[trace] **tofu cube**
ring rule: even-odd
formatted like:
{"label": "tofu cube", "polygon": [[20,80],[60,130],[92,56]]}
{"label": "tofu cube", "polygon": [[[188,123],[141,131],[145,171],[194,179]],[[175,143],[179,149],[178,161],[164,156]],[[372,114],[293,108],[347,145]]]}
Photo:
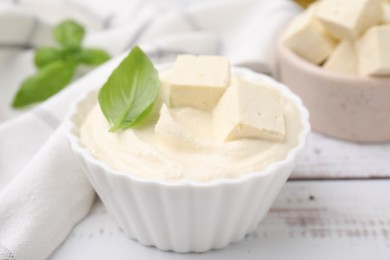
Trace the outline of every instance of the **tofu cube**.
{"label": "tofu cube", "polygon": [[213,120],[213,132],[216,139],[224,142],[244,138],[250,138],[263,139],[271,141],[283,141],[285,132],[282,97],[278,90],[271,88],[264,84],[254,83],[239,79],[235,79],[220,100],[212,112]]}
{"label": "tofu cube", "polygon": [[382,4],[381,0],[324,0],[319,3],[317,14],[317,17],[327,30],[337,39],[348,39],[352,41],[356,39],[368,29],[373,26],[381,23],[383,15]]}
{"label": "tofu cube", "polygon": [[357,75],[357,56],[354,44],[347,40],[342,40],[337,46],[323,66],[324,69],[331,71],[343,73]]}
{"label": "tofu cube", "polygon": [[318,4],[310,6],[307,11],[299,15],[290,23],[283,36],[282,40],[286,46],[287,46],[303,59],[315,64],[320,64],[328,57],[335,47],[335,42],[325,30],[321,24],[315,19],[315,15]]}
{"label": "tofu cube", "polygon": [[229,59],[222,57],[211,56],[178,55],[170,80],[169,101],[171,107],[182,107],[187,106],[205,110],[209,110],[213,108],[221,97],[230,84],[230,68]]}
{"label": "tofu cube", "polygon": [[360,38],[356,44],[357,49],[358,61],[358,66],[359,74],[369,76],[377,76],[390,75],[390,24],[386,25],[377,26],[373,27],[369,30]]}

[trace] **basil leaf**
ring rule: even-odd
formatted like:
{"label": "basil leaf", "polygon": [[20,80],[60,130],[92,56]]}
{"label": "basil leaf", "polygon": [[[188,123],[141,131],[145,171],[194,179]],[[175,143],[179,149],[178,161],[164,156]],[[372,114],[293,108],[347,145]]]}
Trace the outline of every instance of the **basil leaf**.
{"label": "basil leaf", "polygon": [[85,32],[84,28],[79,24],[74,21],[70,20],[65,20],[58,25],[54,28],[53,35],[54,39],[58,41],[60,44],[66,48],[80,48],[82,40],[83,40]]}
{"label": "basil leaf", "polygon": [[82,50],[81,48],[75,48],[73,49],[63,49],[62,51],[63,61],[68,62],[80,63],[80,59]]}
{"label": "basil leaf", "polygon": [[12,105],[15,108],[20,108],[34,103],[43,101],[55,94],[65,87],[72,79],[76,68],[76,64],[67,62],[60,61],[56,61],[47,65],[37,72],[37,74],[28,78],[23,82],[14,99]]}
{"label": "basil leaf", "polygon": [[50,63],[54,61],[57,61],[63,59],[61,50],[55,48],[47,47],[43,47],[45,48],[41,48],[37,49],[35,54],[34,61],[35,65],[39,68],[41,68]]}
{"label": "basil leaf", "polygon": [[120,129],[128,128],[135,125],[149,114],[158,95],[160,83],[157,71],[147,56],[140,48],[135,46],[129,54],[111,74],[107,81],[100,90],[98,97],[101,110],[111,126],[110,131],[116,131]]}
{"label": "basil leaf", "polygon": [[94,66],[99,65],[105,62],[110,59],[110,56],[104,51],[99,49],[85,48],[87,49],[82,49],[79,56],[80,62],[85,63],[83,64]]}

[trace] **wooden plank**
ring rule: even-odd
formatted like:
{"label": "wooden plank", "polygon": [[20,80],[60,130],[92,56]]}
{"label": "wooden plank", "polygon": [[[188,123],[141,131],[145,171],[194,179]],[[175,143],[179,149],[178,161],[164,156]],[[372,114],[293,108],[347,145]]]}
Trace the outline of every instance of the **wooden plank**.
{"label": "wooden plank", "polygon": [[297,166],[290,178],[295,179],[328,179],[365,178],[390,178],[390,143],[380,144],[361,144],[333,139],[317,133],[312,132],[308,139],[307,148],[302,159]]}
{"label": "wooden plank", "polygon": [[344,259],[365,260],[369,259],[384,260],[390,259],[390,181],[300,181],[288,182],[284,187],[267,216],[254,233],[248,235],[243,241],[221,250],[213,251],[201,254],[178,254],[160,251],[154,248],[144,247],[124,236],[115,223],[108,215],[105,209],[99,201],[95,205],[90,215],[74,229],[70,236],[51,258],[51,260],[84,259],[118,259],[178,260],[235,259],[298,259],[302,260],[311,259]]}

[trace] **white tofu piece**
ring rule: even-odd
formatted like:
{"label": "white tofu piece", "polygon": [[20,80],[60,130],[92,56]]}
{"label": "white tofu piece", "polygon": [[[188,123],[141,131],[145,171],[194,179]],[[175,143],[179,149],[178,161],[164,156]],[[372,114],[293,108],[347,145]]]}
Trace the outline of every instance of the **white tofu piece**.
{"label": "white tofu piece", "polygon": [[179,55],[176,60],[170,81],[169,100],[170,106],[175,107],[180,107],[187,106],[205,110],[209,110],[213,108],[221,97],[230,84],[230,66],[229,61],[226,57],[212,56]]}
{"label": "white tofu piece", "polygon": [[213,111],[213,132],[216,139],[224,142],[244,138],[250,138],[265,139],[271,141],[283,141],[285,132],[282,97],[278,90],[272,88],[264,84],[250,82],[238,79],[234,79],[231,85],[222,97]]}
{"label": "white tofu piece", "polygon": [[160,99],[162,103],[164,103],[169,107],[171,107],[170,102],[170,96],[171,80],[173,73],[174,70],[172,69],[168,70],[166,70],[159,72],[160,84],[159,99]]}
{"label": "white tofu piece", "polygon": [[370,29],[360,38],[356,44],[358,57],[358,68],[359,74],[369,76],[377,76],[390,75],[390,24],[386,25],[376,26]]}
{"label": "white tofu piece", "polygon": [[342,40],[337,46],[323,66],[324,69],[331,71],[343,73],[357,75],[357,56],[354,44],[347,40]]}
{"label": "white tofu piece", "polygon": [[336,45],[334,41],[319,22],[315,19],[315,15],[318,4],[310,6],[307,11],[299,15],[292,20],[284,34],[282,40],[286,46],[287,46],[303,59],[315,64],[321,64],[330,54]]}
{"label": "white tofu piece", "polygon": [[330,33],[337,39],[348,39],[352,41],[356,39],[368,29],[373,26],[381,23],[383,14],[382,5],[381,0],[324,0],[319,3],[318,10],[316,15],[319,20]]}

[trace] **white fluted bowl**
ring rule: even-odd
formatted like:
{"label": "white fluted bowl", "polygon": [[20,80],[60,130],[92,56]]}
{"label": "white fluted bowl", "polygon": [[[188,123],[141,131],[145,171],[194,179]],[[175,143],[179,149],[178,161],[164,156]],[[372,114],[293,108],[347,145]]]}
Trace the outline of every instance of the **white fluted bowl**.
{"label": "white fluted bowl", "polygon": [[[255,229],[261,220],[265,216],[278,193],[295,166],[302,153],[310,127],[308,119],[309,115],[301,100],[285,86],[264,75],[258,74],[243,68],[233,68],[233,73],[248,80],[261,80],[281,90],[282,94],[293,101],[300,114],[301,123],[303,127],[298,138],[298,145],[289,151],[287,157],[268,166],[264,171],[245,174],[240,179],[219,179],[208,182],[173,181],[173,182],[143,179],[132,174],[115,170],[108,164],[94,157],[80,141],[79,130],[90,110],[97,102],[97,90],[88,93],[74,104],[66,120],[66,133],[75,154],[79,157],[88,178],[109,212],[128,236],[147,246],[154,246],[163,250],[171,250],[177,252],[202,252],[212,249],[218,249],[240,240],[247,234]],[[159,70],[167,69],[167,66],[159,66]]]}

